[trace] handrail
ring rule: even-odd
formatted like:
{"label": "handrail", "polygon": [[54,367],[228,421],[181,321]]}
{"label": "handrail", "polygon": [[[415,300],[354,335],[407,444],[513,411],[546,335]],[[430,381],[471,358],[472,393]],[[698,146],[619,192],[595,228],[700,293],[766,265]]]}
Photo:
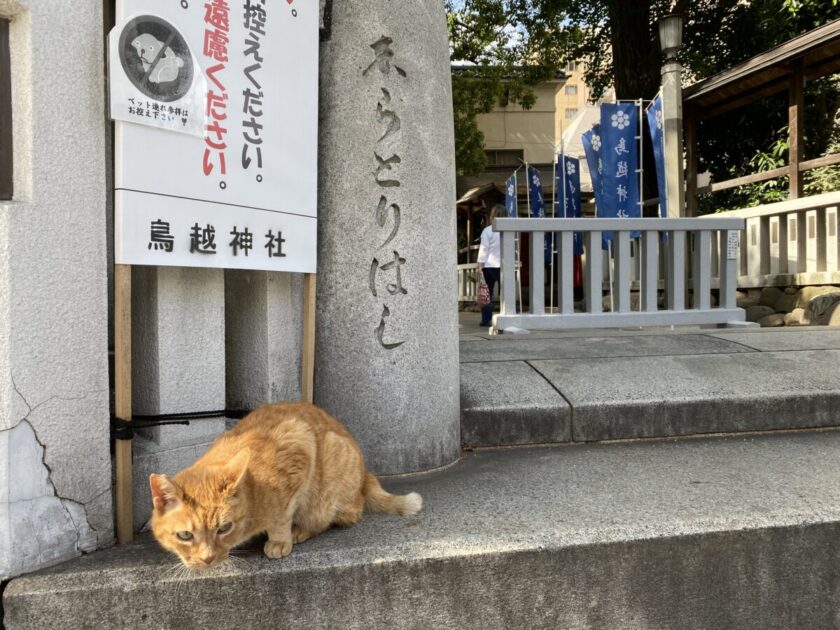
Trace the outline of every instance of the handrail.
{"label": "handrail", "polygon": [[769,216],[810,209],[821,206],[840,205],[840,190],[827,193],[756,206],[747,208],[727,211],[705,216],[712,217],[733,217],[754,218],[764,216]]}
{"label": "handrail", "polygon": [[710,215],[716,218],[735,217],[747,220],[745,244],[741,251],[738,285],[744,289],[770,286],[797,286],[840,283],[840,240],[838,236],[838,211],[840,207],[840,190],[827,193]]}
{"label": "handrail", "polygon": [[707,217],[693,218],[572,218],[498,218],[494,220],[493,230],[497,232],[541,232],[628,231],[663,231],[736,230],[743,229],[744,222],[738,218],[720,217],[716,214]]}

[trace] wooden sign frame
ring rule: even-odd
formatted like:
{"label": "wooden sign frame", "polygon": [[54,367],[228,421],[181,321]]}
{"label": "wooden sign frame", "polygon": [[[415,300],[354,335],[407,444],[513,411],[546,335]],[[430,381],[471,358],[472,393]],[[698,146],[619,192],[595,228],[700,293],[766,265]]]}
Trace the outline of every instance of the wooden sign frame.
{"label": "wooden sign frame", "polygon": [[[132,265],[114,264],[114,346],[115,414],[117,418],[130,422],[132,418],[132,359],[131,284]],[[116,495],[115,500],[117,542],[120,544],[130,543],[134,541],[132,481],[133,477],[132,439],[116,439],[115,444]],[[316,290],[316,274],[306,273],[304,279],[303,329],[301,373],[301,399],[306,402],[314,401],[315,326]]]}

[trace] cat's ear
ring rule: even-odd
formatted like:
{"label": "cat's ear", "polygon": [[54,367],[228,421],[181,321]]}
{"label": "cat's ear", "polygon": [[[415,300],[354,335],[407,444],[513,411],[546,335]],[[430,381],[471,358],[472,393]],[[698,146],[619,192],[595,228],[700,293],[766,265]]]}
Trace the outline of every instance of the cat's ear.
{"label": "cat's ear", "polygon": [[182,498],[182,494],[179,488],[170,480],[165,475],[151,474],[150,479],[150,485],[154,507],[161,515],[180,505]]}
{"label": "cat's ear", "polygon": [[238,452],[224,467],[224,473],[223,477],[224,489],[228,494],[232,494],[236,492],[243,480],[246,474],[250,458],[250,454],[247,448]]}

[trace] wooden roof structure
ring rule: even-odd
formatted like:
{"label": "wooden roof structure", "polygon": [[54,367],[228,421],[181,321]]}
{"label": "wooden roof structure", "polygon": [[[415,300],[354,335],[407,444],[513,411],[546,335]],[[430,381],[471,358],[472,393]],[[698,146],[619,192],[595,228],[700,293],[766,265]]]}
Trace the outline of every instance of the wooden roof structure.
{"label": "wooden roof structure", "polygon": [[687,87],[683,92],[684,108],[691,110],[691,116],[702,119],[709,118],[736,109],[755,101],[787,91],[795,74],[800,73],[805,80],[840,72],[840,18],[792,39],[770,50],[753,57],[723,72]]}
{"label": "wooden roof structure", "polygon": [[[789,177],[789,198],[796,199],[803,195],[803,173],[814,168],[840,163],[840,153],[807,160],[803,160],[804,104],[804,88],[807,80],[840,72],[840,18],[792,39],[770,50],[753,57],[725,71],[683,89],[683,101],[686,156],[686,199],[688,216],[696,216],[699,195],[781,177]],[[789,163],[782,167],[720,182],[713,182],[708,186],[698,189],[697,178],[698,122],[742,107],[750,103],[786,92],[788,99]]]}

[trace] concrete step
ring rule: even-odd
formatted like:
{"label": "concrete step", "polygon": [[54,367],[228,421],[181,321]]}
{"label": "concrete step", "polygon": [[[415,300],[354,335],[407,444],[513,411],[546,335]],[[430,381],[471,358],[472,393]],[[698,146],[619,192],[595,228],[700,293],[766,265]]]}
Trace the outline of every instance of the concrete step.
{"label": "concrete step", "polygon": [[461,342],[461,409],[462,443],[467,447],[476,447],[594,441],[839,426],[840,418],[840,328],[672,333],[624,333],[604,335],[537,334],[520,337],[472,337]]}
{"label": "concrete step", "polygon": [[173,560],[148,540],[101,552],[12,581],[4,593],[7,630],[103,628],[336,628],[441,629],[712,628],[831,628],[840,626],[840,466],[840,430],[794,433],[477,451],[453,467],[433,473],[385,482],[394,491],[420,490],[426,500],[423,512],[408,518],[371,514],[354,528],[330,531],[301,545],[285,560],[268,560],[253,550],[237,557],[235,565],[208,573],[180,576]]}

